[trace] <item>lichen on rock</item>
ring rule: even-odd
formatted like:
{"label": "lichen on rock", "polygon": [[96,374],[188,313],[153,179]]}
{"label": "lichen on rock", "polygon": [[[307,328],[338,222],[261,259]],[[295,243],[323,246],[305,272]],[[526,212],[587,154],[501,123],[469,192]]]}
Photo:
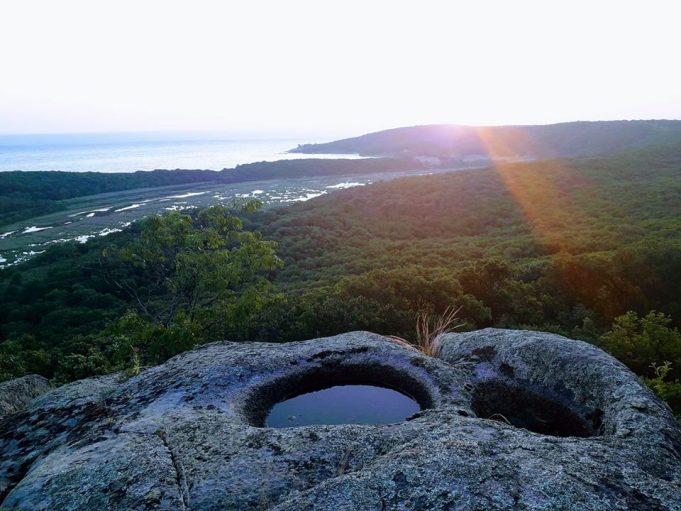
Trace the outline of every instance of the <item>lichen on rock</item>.
{"label": "lichen on rock", "polygon": [[[498,509],[671,510],[681,508],[681,430],[668,408],[623,365],[591,345],[550,334],[491,329],[445,336],[440,359],[430,358],[375,334],[359,332],[296,343],[214,343],[178,356],[127,380],[116,375],[81,381],[55,390],[36,399],[24,410],[0,421],[0,507],[34,510],[298,510],[393,510]],[[269,407],[292,392],[339,383],[383,384],[413,396],[423,410],[403,422],[386,425],[324,425],[277,429],[261,427]]]}
{"label": "lichen on rock", "polygon": [[28,375],[23,377],[0,383],[0,419],[8,415],[19,412],[25,409],[33,399],[49,391],[51,387],[47,379],[38,375]]}

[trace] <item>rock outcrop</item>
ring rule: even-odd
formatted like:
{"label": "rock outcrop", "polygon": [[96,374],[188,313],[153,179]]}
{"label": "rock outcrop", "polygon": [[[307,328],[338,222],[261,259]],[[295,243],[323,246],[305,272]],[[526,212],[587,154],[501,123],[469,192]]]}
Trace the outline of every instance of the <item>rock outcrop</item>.
{"label": "rock outcrop", "polygon": [[[591,345],[550,334],[489,329],[476,332],[446,335],[440,359],[430,358],[375,334],[356,332],[329,338],[286,344],[216,342],[176,357],[127,380],[118,375],[79,381],[36,398],[26,410],[0,420],[0,507],[25,510],[288,510],[562,510],[681,510],[681,429],[669,410],[620,363]],[[423,410],[403,422],[389,425],[341,425],[275,429],[262,427],[270,406],[291,394],[339,383],[368,383],[392,387],[416,398]]]}
{"label": "rock outcrop", "polygon": [[49,391],[51,387],[47,379],[38,375],[28,375],[23,377],[0,383],[0,419],[8,415],[24,410],[34,398]]}

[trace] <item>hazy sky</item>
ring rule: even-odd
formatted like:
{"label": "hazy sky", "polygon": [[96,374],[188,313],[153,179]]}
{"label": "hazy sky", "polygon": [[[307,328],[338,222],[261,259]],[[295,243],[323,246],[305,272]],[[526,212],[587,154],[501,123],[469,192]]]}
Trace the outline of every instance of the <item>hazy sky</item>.
{"label": "hazy sky", "polygon": [[315,0],[311,1],[91,0],[7,0],[0,7],[0,129],[1,133],[193,129],[301,133],[350,134],[397,126],[432,123],[489,124],[545,123],[583,119],[681,118],[681,1],[541,1]]}

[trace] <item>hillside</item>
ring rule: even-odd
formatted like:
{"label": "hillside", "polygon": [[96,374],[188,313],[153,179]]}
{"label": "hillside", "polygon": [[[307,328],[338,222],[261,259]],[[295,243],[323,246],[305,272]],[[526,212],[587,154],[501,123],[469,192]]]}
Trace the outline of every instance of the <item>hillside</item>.
{"label": "hillside", "polygon": [[301,145],[291,151],[297,153],[355,153],[367,156],[422,156],[458,160],[485,158],[543,159],[603,154],[661,144],[681,142],[681,121],[659,120],[629,121],[572,122],[549,125],[476,127],[453,125],[431,125],[397,128],[327,143]]}
{"label": "hillside", "polygon": [[[630,310],[645,312],[653,308],[669,313],[681,325],[681,288],[668,277],[681,269],[681,148],[671,147],[613,157],[507,164],[484,170],[466,171],[402,179],[346,191],[287,208],[263,212],[256,226],[280,245],[278,251],[287,263],[277,276],[281,286],[300,290],[329,286],[348,276],[354,279],[352,286],[383,295],[379,302],[390,302],[388,288],[404,297],[407,275],[423,280],[426,288],[438,280],[459,282],[463,293],[478,297],[492,315],[470,309],[467,317],[478,325],[528,325],[557,329],[573,335],[586,317],[605,328],[616,316]],[[427,299],[425,291],[413,300]]]}
{"label": "hillside", "polygon": [[[291,207],[271,209],[220,221],[221,208],[152,216],[120,232],[82,244],[55,245],[29,261],[0,271],[0,379],[36,372],[64,382],[138,363],[158,363],[199,343],[221,339],[275,341],[303,340],[360,329],[412,339],[416,314],[425,311],[436,315],[455,303],[465,330],[485,327],[524,328],[560,333],[604,346],[640,375],[657,381],[659,367],[665,367],[665,397],[678,413],[681,403],[681,353],[681,285],[676,277],[681,271],[681,146],[669,146],[606,157],[500,164],[490,168],[397,179],[330,194]],[[208,315],[201,303],[213,304],[215,290],[223,290],[225,300],[242,296],[245,302]],[[245,286],[231,274],[234,267],[259,270],[257,279]],[[282,269],[272,257],[272,249],[284,262]],[[233,250],[232,242],[247,243],[243,250]],[[178,300],[191,305],[178,311]]]}

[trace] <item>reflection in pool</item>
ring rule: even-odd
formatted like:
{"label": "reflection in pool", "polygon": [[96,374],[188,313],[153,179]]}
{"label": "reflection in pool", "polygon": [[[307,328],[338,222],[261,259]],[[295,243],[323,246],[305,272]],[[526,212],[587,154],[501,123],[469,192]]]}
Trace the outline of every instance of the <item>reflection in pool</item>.
{"label": "reflection in pool", "polygon": [[302,426],[317,424],[388,424],[402,421],[420,410],[419,404],[410,397],[391,389],[368,385],[340,385],[300,395],[276,404],[270,412],[265,422],[266,426],[278,428]]}

